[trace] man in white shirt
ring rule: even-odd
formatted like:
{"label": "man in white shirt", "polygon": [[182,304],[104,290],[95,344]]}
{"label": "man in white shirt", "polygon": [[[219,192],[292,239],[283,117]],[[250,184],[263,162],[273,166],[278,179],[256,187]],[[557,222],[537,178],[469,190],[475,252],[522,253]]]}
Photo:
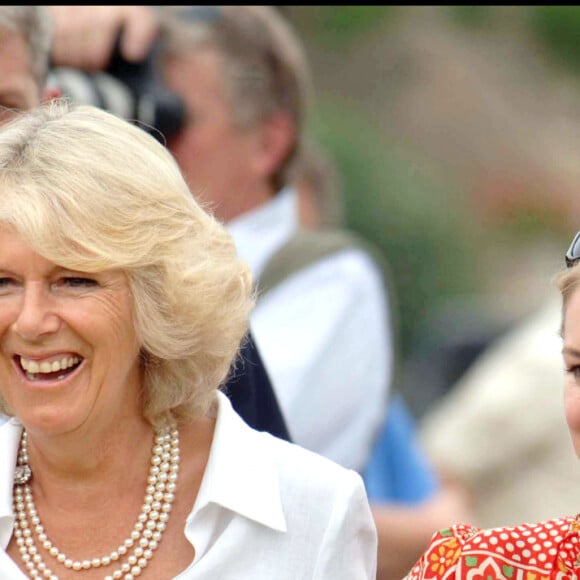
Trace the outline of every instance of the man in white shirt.
{"label": "man in white shirt", "polygon": [[[184,100],[187,112],[186,126],[168,144],[195,193],[210,204],[218,218],[226,222],[241,255],[249,264],[255,277],[259,278],[271,257],[296,234],[299,226],[296,192],[288,185],[292,164],[299,156],[310,88],[308,67],[300,43],[281,16],[272,8],[251,6],[207,7],[181,8],[165,27],[163,69],[165,85]],[[353,469],[362,470],[385,413],[392,363],[391,333],[388,320],[388,305],[379,268],[365,250],[350,248],[318,260],[287,278],[259,300],[252,318],[252,330],[270,374],[294,441]]]}

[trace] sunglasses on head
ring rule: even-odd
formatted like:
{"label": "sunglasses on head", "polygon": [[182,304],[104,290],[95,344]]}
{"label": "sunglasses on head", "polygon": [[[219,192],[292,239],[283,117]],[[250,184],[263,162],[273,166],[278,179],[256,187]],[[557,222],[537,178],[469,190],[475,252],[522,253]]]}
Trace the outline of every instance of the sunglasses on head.
{"label": "sunglasses on head", "polygon": [[570,268],[577,264],[580,260],[580,230],[575,236],[565,256],[565,259],[567,268]]}

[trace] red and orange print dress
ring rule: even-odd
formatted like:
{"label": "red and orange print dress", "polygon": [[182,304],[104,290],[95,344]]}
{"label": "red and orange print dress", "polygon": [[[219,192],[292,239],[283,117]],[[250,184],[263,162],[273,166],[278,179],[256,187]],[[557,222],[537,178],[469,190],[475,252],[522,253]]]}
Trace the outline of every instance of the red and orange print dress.
{"label": "red and orange print dress", "polygon": [[580,515],[575,518],[561,518],[533,524],[524,524],[513,527],[504,527],[486,530],[461,524],[440,531],[435,534],[423,555],[404,580],[565,580],[580,580]]}

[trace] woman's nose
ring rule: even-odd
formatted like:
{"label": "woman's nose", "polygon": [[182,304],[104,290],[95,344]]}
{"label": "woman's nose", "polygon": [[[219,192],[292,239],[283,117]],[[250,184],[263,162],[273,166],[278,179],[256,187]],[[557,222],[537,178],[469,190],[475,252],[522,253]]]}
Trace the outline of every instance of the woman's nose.
{"label": "woman's nose", "polygon": [[22,338],[29,341],[37,341],[47,335],[55,333],[59,328],[60,324],[60,320],[53,306],[53,300],[48,289],[41,282],[32,282],[26,285],[21,295],[21,300],[15,322],[13,324],[14,331]]}

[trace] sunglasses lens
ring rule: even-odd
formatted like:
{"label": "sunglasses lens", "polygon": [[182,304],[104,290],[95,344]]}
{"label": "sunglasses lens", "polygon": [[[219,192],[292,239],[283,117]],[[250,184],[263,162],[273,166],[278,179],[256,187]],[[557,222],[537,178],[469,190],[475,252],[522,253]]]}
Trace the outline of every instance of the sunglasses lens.
{"label": "sunglasses lens", "polygon": [[566,261],[567,267],[571,267],[576,264],[576,263],[580,258],[580,232],[578,232],[574,238],[565,257]]}

